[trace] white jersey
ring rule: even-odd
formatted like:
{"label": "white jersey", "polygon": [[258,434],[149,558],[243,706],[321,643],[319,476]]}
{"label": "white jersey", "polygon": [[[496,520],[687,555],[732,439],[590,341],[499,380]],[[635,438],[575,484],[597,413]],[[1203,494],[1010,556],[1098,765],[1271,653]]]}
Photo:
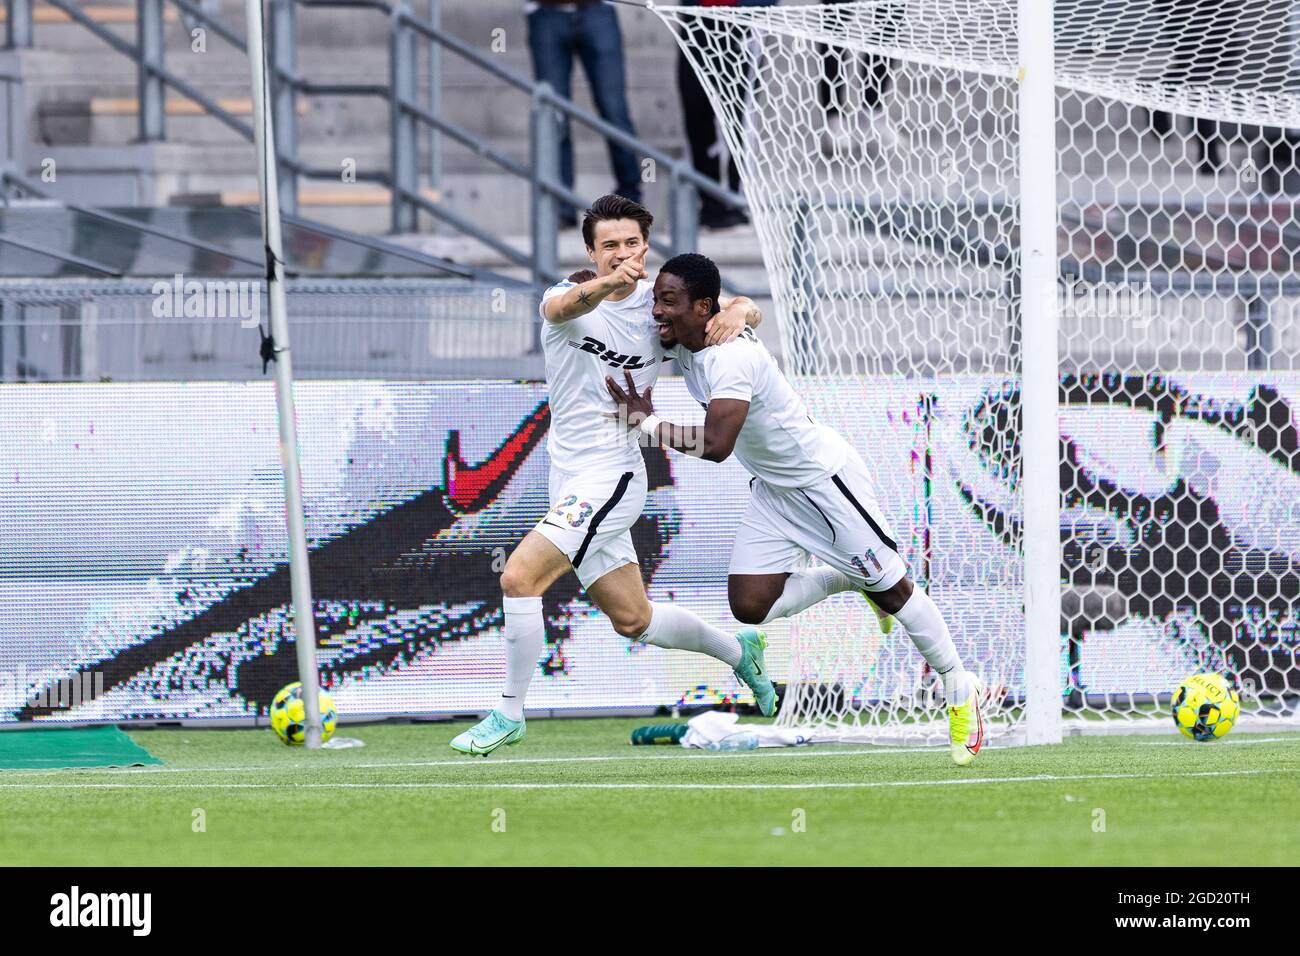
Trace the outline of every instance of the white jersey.
{"label": "white jersey", "polygon": [[[565,472],[578,473],[599,470],[620,472],[645,468],[636,435],[614,418],[604,417],[617,410],[604,382],[607,375],[625,387],[623,372],[629,370],[640,393],[656,382],[664,355],[651,312],[653,301],[653,283],[642,279],[632,293],[619,301],[602,300],[591,312],[565,322],[543,321],[542,339],[550,397],[551,421],[547,447],[554,465]],[[563,294],[576,284],[566,280],[544,291],[542,302]]]}
{"label": "white jersey", "polygon": [[751,474],[777,488],[807,488],[842,470],[852,450],[840,434],[812,420],[802,399],[781,373],[773,357],[749,328],[733,341],[692,352],[679,344],[674,353],[691,396],[706,407],[714,399],[736,399],[750,402],[748,413],[735,444],[734,455]]}

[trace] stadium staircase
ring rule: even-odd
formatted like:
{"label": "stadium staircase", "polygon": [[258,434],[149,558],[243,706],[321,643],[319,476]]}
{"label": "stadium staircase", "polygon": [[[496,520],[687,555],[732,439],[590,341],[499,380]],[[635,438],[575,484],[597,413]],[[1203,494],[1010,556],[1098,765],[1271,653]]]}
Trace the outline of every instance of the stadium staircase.
{"label": "stadium staircase", "polygon": [[[136,45],[141,0],[32,0],[30,48],[0,50],[0,128],[0,154],[57,200],[105,206],[242,206],[256,202],[255,155],[247,139],[211,111],[169,87],[166,91],[159,139],[142,141],[140,91],[132,58],[68,14],[67,5],[126,45]],[[418,192],[423,199],[514,249],[529,248],[531,182],[483,159],[490,152],[530,169],[529,95],[461,57],[442,52],[437,113],[473,137],[472,149],[444,134],[434,161],[427,126],[418,132]],[[296,4],[295,73],[325,92],[296,97],[297,158],[305,168],[334,174],[346,160],[363,176],[389,169],[390,118],[387,102],[372,95],[334,95],[330,87],[389,82],[391,24],[383,9],[361,3]],[[388,183],[344,181],[307,177],[299,180],[297,213],[314,221],[409,243],[425,252],[527,279],[531,270],[490,241],[478,241],[422,209],[406,227],[394,231]],[[207,96],[237,122],[251,123],[246,54],[188,12],[199,12],[243,41],[244,0],[160,0],[166,69]],[[675,46],[657,19],[626,8],[619,10],[627,52],[629,97],[639,139],[676,160],[686,156],[677,97]],[[410,10],[522,78],[532,77],[525,22],[520,0],[415,1]],[[700,249],[721,259],[737,288],[766,288],[753,231],[744,228],[700,237]],[[575,123],[576,193],[590,198],[612,187],[605,140]],[[645,184],[646,202],[666,225],[672,200],[665,175]],[[418,43],[415,100],[430,103],[430,43]],[[573,237],[558,242],[552,270],[567,271],[587,264]],[[575,105],[595,113],[584,78],[575,82]],[[203,52],[191,50],[195,28],[206,29]],[[0,31],[9,36],[8,8],[0,3]]]}

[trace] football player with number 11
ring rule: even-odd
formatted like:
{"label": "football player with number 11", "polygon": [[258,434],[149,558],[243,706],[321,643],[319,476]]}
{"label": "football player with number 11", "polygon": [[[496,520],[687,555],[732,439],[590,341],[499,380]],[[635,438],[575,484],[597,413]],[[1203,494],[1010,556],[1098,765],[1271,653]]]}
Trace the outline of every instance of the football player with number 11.
{"label": "football player with number 11", "polygon": [[[683,254],[666,261],[655,281],[653,314],[664,350],[675,355],[691,396],[707,408],[704,425],[679,426],[655,417],[649,386],[640,392],[632,376],[607,377],[606,386],[616,402],[624,428],[642,430],[659,444],[718,463],[734,454],[752,476],[751,500],[733,544],[728,581],[731,612],[743,623],[757,625],[795,614],[838,592],[859,591],[881,611],[897,620],[944,684],[952,760],[961,766],[974,760],[983,743],[982,681],[963,667],[943,616],[928,595],[912,583],[887,521],[877,508],[873,482],[862,458],[838,433],[811,420],[805,405],[751,330],[724,344],[710,344],[704,332],[718,309],[720,275],[712,260],[697,254]],[[820,557],[826,566],[799,569],[804,552]]]}

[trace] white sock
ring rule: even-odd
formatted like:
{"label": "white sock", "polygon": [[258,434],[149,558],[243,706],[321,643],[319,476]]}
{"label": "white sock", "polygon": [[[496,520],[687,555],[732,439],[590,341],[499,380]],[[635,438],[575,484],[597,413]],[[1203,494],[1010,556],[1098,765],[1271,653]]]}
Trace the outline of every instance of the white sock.
{"label": "white sock", "polygon": [[503,597],[503,606],[505,617],[506,677],[498,709],[505,716],[513,720],[522,720],[525,696],[536,667],[545,639],[545,627],[542,610],[542,597]]}
{"label": "white sock", "polygon": [[855,589],[854,582],[846,575],[832,567],[823,566],[792,572],[787,579],[783,591],[762,622],[766,624],[778,618],[789,617],[823,600],[829,595]]}
{"label": "white sock", "polygon": [[740,644],[735,637],[709,625],[689,610],[670,604],[651,602],[652,618],[647,630],[634,640],[661,647],[688,650],[708,655],[722,661],[733,668],[739,665],[741,658]]}
{"label": "white sock", "polygon": [[905,605],[894,616],[903,626],[920,653],[943,680],[946,698],[949,704],[960,704],[965,702],[971,692],[971,682],[964,679],[965,671],[950,635],[948,627],[938,609],[927,593],[917,587]]}

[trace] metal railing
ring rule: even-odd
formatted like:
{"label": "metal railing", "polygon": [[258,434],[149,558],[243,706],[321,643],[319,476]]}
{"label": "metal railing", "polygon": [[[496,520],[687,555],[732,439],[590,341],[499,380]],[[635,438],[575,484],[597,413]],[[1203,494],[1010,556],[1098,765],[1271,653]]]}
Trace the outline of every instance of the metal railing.
{"label": "metal railing", "polygon": [[[200,239],[177,230],[158,227],[137,217],[125,216],[104,208],[57,201],[43,188],[12,168],[0,165],[0,208],[7,206],[12,198],[56,203],[61,209],[145,235],[161,238],[260,272],[265,269],[265,261],[241,255],[231,249]],[[411,248],[374,237],[360,235],[281,211],[285,225],[310,230],[320,237],[342,241],[361,247],[371,254],[395,258],[438,270],[458,279],[513,292],[530,284],[479,267],[432,256]],[[0,241],[109,276],[125,277],[111,266],[11,235],[0,234]],[[286,275],[292,278],[300,276],[293,259],[286,263]]]}
{"label": "metal railing", "polygon": [[[246,44],[239,36],[189,0],[137,0],[137,40],[134,44],[122,38],[99,22],[70,0],[42,0],[86,29],[116,51],[136,62],[139,105],[139,140],[146,142],[165,139],[165,91],[168,86],[197,104],[208,114],[251,143],[255,139],[252,127],[223,107],[213,98],[165,66],[163,41],[164,7],[167,2],[173,3],[188,17],[199,23],[246,55]],[[296,193],[297,176],[336,179],[337,170],[309,168],[297,158],[295,141],[277,149],[282,181],[291,189],[282,204],[287,212],[297,212]],[[31,0],[6,0],[10,5],[10,46],[18,45],[14,38],[26,38],[30,46]],[[292,90],[296,81],[293,76],[281,73],[273,78],[282,95],[285,89]],[[383,174],[358,174],[358,179],[385,181]],[[15,16],[26,16],[27,27],[16,27]],[[277,127],[277,142],[284,144]],[[292,125],[286,135],[295,132]]]}
{"label": "metal railing", "polygon": [[[537,319],[535,294],[526,283],[496,289],[471,279],[333,279],[301,277],[286,282],[290,326],[293,331],[295,376],[301,380],[331,379],[405,381],[494,379],[539,380],[545,378],[544,357],[533,348]],[[0,279],[0,383],[79,381],[262,381],[258,330],[227,315],[158,316],[156,308],[159,296],[154,279],[104,277]],[[266,312],[265,289],[259,291],[259,316]]]}
{"label": "metal railing", "polygon": [[[573,121],[652,162],[668,174],[669,241],[651,240],[655,250],[667,254],[697,249],[699,199],[701,192],[729,208],[746,208],[745,198],[695,170],[689,159],[675,157],[624,131],[532,79],[501,64],[440,28],[436,21],[419,17],[399,0],[268,0],[271,24],[268,53],[282,204],[285,212],[296,213],[300,178],[338,179],[338,170],[309,167],[298,158],[297,96],[367,96],[388,99],[390,133],[388,170],[356,170],[356,180],[379,183],[389,189],[392,232],[414,232],[420,211],[487,246],[514,265],[528,269],[535,284],[548,284],[560,278],[558,244],[561,204],[583,208],[590,200],[563,185],[560,175],[561,124]],[[245,41],[191,0],[137,0],[137,40],[133,44],[97,22],[71,0],[42,0],[136,63],[139,98],[139,137],[146,142],[165,138],[165,91],[169,86],[251,143],[253,129],[190,82],[165,67],[163,41],[164,7],[167,2],[238,50],[247,53]],[[519,248],[420,192],[417,143],[422,127],[435,145],[443,136],[530,185],[530,249]],[[451,53],[529,97],[529,164],[523,164],[439,113],[437,96],[430,96],[430,109],[418,103],[418,42],[424,40],[436,63],[441,52]],[[298,75],[296,67],[296,7],[372,9],[390,18],[388,83],[317,83]],[[32,46],[32,0],[8,0],[7,46]]]}
{"label": "metal railing", "polygon": [[33,41],[33,19],[32,8],[35,0],[5,0],[7,20],[6,25],[6,48],[31,48]]}
{"label": "metal railing", "polygon": [[[303,8],[367,8],[382,12],[391,18],[389,102],[391,124],[389,185],[393,194],[393,231],[414,231],[417,210],[422,210],[486,244],[516,264],[529,267],[536,283],[549,282],[559,277],[558,236],[560,204],[584,207],[590,200],[567,188],[560,180],[560,127],[567,118],[669,171],[670,242],[651,242],[658,251],[668,254],[696,249],[698,238],[698,204],[701,191],[730,208],[746,208],[745,198],[696,171],[690,161],[664,152],[560,96],[549,87],[500,64],[468,44],[412,13],[404,4],[378,0],[292,0]],[[418,193],[416,149],[419,123],[475,151],[477,155],[509,173],[531,182],[531,254],[515,249]],[[418,84],[416,37],[457,56],[530,97],[530,165],[524,166],[457,124],[422,107],[413,97]],[[331,84],[327,91],[337,95],[381,95],[381,88],[366,84]],[[324,88],[298,84],[303,92],[327,92]]]}

